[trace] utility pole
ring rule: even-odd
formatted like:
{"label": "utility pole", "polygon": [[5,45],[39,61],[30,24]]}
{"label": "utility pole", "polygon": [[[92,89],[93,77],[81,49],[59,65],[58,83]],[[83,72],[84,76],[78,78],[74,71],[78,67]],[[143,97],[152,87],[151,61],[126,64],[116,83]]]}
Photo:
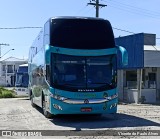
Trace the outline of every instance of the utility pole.
{"label": "utility pole", "polygon": [[[89,5],[93,5],[96,9],[96,17],[99,17],[99,7],[101,7],[101,8],[106,6],[108,6],[104,4],[100,4],[99,1],[100,0],[91,0],[89,1],[91,2],[87,4]],[[96,3],[93,3],[90,1],[94,1]]]}

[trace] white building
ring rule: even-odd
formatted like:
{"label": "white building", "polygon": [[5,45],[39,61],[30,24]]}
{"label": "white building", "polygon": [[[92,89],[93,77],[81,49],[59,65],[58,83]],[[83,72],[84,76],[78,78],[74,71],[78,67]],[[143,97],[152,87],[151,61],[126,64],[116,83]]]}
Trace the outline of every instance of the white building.
{"label": "white building", "polygon": [[10,57],[6,59],[0,61],[0,86],[14,86],[15,82],[15,75],[17,68],[18,70],[19,65],[28,63],[27,59],[21,59],[14,57]]}

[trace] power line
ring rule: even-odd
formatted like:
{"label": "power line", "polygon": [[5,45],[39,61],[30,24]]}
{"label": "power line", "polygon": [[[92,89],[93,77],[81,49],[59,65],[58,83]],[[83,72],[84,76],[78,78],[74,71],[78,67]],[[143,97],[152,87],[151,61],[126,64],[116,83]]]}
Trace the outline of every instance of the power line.
{"label": "power line", "polygon": [[126,4],[116,1],[112,0],[113,1],[109,1],[103,0],[103,1],[108,3],[109,4],[111,5],[109,6],[120,10],[129,12],[129,13],[141,15],[146,16],[153,18],[160,19],[159,16],[160,16],[160,12],[156,12],[148,10],[149,9],[144,9],[130,5]]}
{"label": "power line", "polygon": [[113,29],[118,30],[124,32],[130,33],[131,34],[135,34],[135,33],[127,30],[121,29],[114,27],[113,28]]}
{"label": "power line", "polygon": [[0,28],[1,30],[5,30],[6,29],[6,30],[9,29],[39,29],[43,27],[7,27],[9,28]]}
{"label": "power line", "polygon": [[80,13],[86,9],[87,5],[86,6],[82,8],[77,12],[75,13],[76,15]]}
{"label": "power line", "polygon": [[[0,28],[1,29],[5,29],[9,30],[16,29],[35,29],[39,28],[38,29],[43,27],[6,27],[4,28]],[[133,34],[137,34],[134,32],[123,29],[117,28],[118,27],[113,27],[113,29],[117,30],[128,33]],[[159,37],[155,39],[160,39]],[[90,11],[92,9],[91,7]]]}
{"label": "power line", "polygon": [[91,14],[90,11],[93,11],[91,10],[95,8],[93,7],[89,8],[85,13],[86,15],[87,13]]}
{"label": "power line", "polygon": [[[111,27],[116,30],[117,30],[128,33],[133,34],[137,34],[137,33],[126,30],[117,28],[115,27]],[[156,39],[160,39],[158,36]]]}
{"label": "power line", "polygon": [[76,15],[79,15],[81,13],[85,14],[91,11],[94,7],[92,7],[87,10],[86,11],[87,4],[86,6],[77,12]]}
{"label": "power line", "polygon": [[121,8],[123,5],[123,7],[136,10],[140,10],[142,13],[142,11],[146,13],[157,15],[159,16],[160,14],[160,12],[154,11],[153,11],[146,9],[138,7],[131,5],[127,4],[117,1],[111,0],[113,1],[103,0],[102,1],[110,3],[114,3],[115,6],[115,4],[119,6],[121,5]]}

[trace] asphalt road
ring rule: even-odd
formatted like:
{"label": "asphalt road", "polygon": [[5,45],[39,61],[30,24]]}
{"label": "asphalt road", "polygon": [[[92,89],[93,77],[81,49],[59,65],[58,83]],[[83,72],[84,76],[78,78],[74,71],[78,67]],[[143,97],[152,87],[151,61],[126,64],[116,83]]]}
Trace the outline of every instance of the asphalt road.
{"label": "asphalt road", "polygon": [[[118,111],[117,116],[116,118],[111,115],[104,115],[100,116],[90,115],[66,115],[56,116],[52,119],[48,119],[43,116],[42,111],[40,108],[34,108],[30,105],[30,101],[26,98],[14,98],[12,99],[0,99],[0,130],[73,130],[72,134],[73,133],[76,133],[80,131],[91,130],[95,130],[94,134],[102,135],[104,137],[99,137],[101,138],[105,138],[102,133],[97,133],[100,131],[104,130],[106,131],[111,130],[114,132],[117,130],[136,130],[134,131],[141,130],[159,130],[160,132],[160,106],[152,105],[135,105],[131,104],[127,105],[118,105]],[[129,138],[129,137],[125,135],[121,135],[121,139],[122,138]],[[141,138],[147,138],[151,138],[151,136],[141,136]],[[80,136],[76,137],[73,138],[85,138],[84,136],[80,137]],[[117,136],[113,138],[119,138],[120,136]],[[139,138],[138,136],[134,136],[134,138]],[[67,138],[71,138],[69,135]],[[158,136],[154,136],[155,139]],[[64,137],[58,137],[59,139]],[[90,138],[94,138],[92,137],[87,137]],[[4,137],[2,138],[6,138],[8,137]]]}

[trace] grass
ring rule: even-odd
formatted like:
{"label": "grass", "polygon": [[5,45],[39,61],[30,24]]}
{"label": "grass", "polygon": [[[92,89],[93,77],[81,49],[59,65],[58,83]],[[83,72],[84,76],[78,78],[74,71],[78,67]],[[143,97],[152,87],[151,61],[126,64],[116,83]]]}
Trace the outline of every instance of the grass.
{"label": "grass", "polygon": [[12,90],[5,89],[4,87],[0,87],[0,98],[15,98],[16,96],[15,97],[15,92]]}

